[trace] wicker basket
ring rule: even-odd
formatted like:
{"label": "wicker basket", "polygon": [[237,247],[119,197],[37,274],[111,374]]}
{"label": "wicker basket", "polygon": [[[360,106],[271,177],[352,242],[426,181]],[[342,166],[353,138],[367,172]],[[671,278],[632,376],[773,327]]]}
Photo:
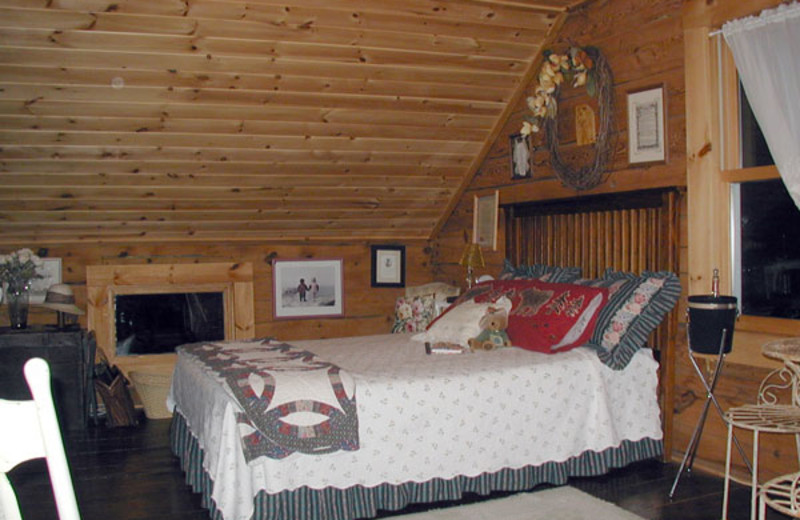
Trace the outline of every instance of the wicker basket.
{"label": "wicker basket", "polygon": [[172,371],[171,367],[159,368],[153,367],[137,369],[129,373],[129,377],[142,401],[144,407],[145,415],[148,419],[162,419],[171,417],[171,413],[168,409],[166,403],[168,393],[171,383]]}

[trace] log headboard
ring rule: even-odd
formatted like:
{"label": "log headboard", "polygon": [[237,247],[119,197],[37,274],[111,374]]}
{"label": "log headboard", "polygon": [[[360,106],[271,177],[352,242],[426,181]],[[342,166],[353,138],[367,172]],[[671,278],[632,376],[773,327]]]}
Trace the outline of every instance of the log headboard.
{"label": "log headboard", "polygon": [[[538,264],[581,267],[585,278],[598,278],[608,269],[640,273],[644,271],[669,271],[679,274],[679,237],[680,223],[679,214],[682,192],[676,189],[657,189],[559,200],[503,205],[506,225],[506,256],[513,264]],[[674,375],[674,348],[677,330],[678,313],[674,309],[648,340],[660,363],[660,397],[664,430],[664,455],[667,459],[671,453]]]}

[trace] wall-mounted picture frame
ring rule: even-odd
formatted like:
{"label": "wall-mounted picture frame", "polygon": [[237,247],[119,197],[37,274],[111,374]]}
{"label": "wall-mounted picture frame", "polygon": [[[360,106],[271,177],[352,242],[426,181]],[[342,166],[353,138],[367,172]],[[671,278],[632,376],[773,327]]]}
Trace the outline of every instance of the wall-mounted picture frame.
{"label": "wall-mounted picture frame", "polygon": [[371,248],[371,283],[372,287],[405,287],[405,246],[393,245],[373,245]]}
{"label": "wall-mounted picture frame", "polygon": [[665,113],[666,105],[665,94],[663,85],[628,91],[627,96],[628,126],[628,159],[630,164],[662,163],[667,161],[666,130],[666,118]]}
{"label": "wall-mounted picture frame", "polygon": [[344,316],[344,296],[343,259],[274,259],[272,263],[273,269],[273,314],[275,319],[336,318]]}
{"label": "wall-mounted picture frame", "polygon": [[509,140],[510,160],[512,179],[525,179],[532,177],[532,164],[531,141],[529,135],[524,135],[520,133],[510,135]]}
{"label": "wall-mounted picture frame", "polygon": [[475,195],[474,200],[473,227],[473,241],[485,249],[497,250],[497,244],[498,211],[499,205],[499,191],[495,190],[494,192],[488,195],[481,196]]}
{"label": "wall-mounted picture frame", "polygon": [[29,298],[29,303],[34,304],[39,304],[44,303],[47,291],[52,285],[62,283],[62,262],[61,258],[42,258],[42,265],[36,269],[41,278],[32,279],[30,283]]}

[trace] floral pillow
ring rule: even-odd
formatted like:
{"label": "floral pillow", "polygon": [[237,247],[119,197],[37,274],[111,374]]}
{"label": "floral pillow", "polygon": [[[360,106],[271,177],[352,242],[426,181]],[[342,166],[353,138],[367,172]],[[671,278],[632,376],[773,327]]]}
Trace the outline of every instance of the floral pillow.
{"label": "floral pillow", "polygon": [[433,295],[408,298],[401,295],[396,301],[395,310],[395,322],[392,328],[392,333],[411,333],[424,331],[430,323],[435,318],[435,301]]}
{"label": "floral pillow", "polygon": [[615,272],[608,270],[601,279],[576,281],[575,283],[592,287],[601,287],[609,290],[609,301],[598,317],[595,330],[587,345],[595,349],[603,363],[615,369],[621,369],[625,367],[638,349],[643,347],[652,331],[660,324],[666,315],[675,305],[681,294],[681,285],[676,275],[669,272],[643,272],[640,276],[631,273]]}
{"label": "floral pillow", "polygon": [[552,283],[568,283],[580,278],[582,274],[581,267],[565,267],[551,266],[543,264],[534,264],[528,265],[522,264],[515,266],[507,259],[505,259],[503,268],[498,279],[504,280],[525,279],[535,279]]}

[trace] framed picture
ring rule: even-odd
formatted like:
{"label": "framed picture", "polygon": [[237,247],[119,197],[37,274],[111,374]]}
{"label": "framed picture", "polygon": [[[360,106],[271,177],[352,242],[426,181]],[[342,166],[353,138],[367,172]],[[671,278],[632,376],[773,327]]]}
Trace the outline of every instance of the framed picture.
{"label": "framed picture", "polygon": [[510,136],[510,151],[512,179],[519,179],[528,178],[532,177],[531,155],[530,136],[519,133]]}
{"label": "framed picture", "polygon": [[274,319],[311,318],[327,317],[332,318],[344,316],[343,263],[342,259],[298,259],[284,260],[274,259],[273,265]]}
{"label": "framed picture", "polygon": [[499,191],[495,190],[492,194],[484,196],[475,196],[474,201],[473,241],[486,249],[490,248],[493,250],[497,250],[497,229],[498,221]]}
{"label": "framed picture", "polygon": [[664,86],[657,86],[628,92],[627,97],[628,125],[628,156],[630,164],[666,162],[666,136]]}
{"label": "framed picture", "polygon": [[371,248],[371,283],[372,287],[405,287],[405,246],[379,245],[373,245]]}
{"label": "framed picture", "polygon": [[39,304],[44,303],[47,291],[51,285],[62,283],[62,263],[61,258],[42,258],[43,265],[37,269],[37,273],[43,277],[34,279],[30,282],[29,302],[32,304]]}

